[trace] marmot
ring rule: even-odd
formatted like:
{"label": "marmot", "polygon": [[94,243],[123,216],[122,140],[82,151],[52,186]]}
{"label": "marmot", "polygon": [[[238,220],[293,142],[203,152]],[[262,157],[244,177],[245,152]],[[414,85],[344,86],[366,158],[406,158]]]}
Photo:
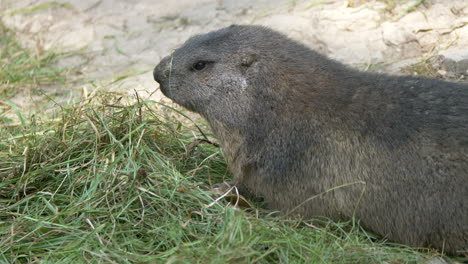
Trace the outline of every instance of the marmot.
{"label": "marmot", "polygon": [[233,25],[226,28],[193,37],[155,67],[154,76],[164,94],[179,104],[207,119],[214,133],[219,139],[235,184],[244,190],[264,199],[269,206],[287,214],[297,214],[303,217],[325,216],[336,220],[356,218],[364,227],[392,241],[418,247],[432,247],[451,253],[468,250],[468,85],[412,76],[395,76],[357,71],[330,59],[266,27]]}

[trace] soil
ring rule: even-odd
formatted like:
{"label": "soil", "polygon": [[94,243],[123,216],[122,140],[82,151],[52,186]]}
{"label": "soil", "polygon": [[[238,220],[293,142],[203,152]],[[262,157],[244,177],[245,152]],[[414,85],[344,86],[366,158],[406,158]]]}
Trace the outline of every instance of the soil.
{"label": "soil", "polygon": [[[0,18],[5,25],[14,31],[22,44],[40,53],[49,50],[70,52],[59,60],[59,66],[77,69],[69,75],[74,85],[57,87],[55,93],[67,95],[66,90],[94,89],[96,81],[107,82],[104,89],[120,91],[137,92],[143,96],[148,95],[157,100],[165,100],[153,79],[151,71],[161,58],[167,55],[191,36],[233,24],[260,24],[274,28],[337,60],[361,69],[397,74],[423,74],[417,66],[423,64],[437,77],[463,81],[468,80],[468,0],[428,0],[424,1],[314,0],[177,0],[66,0],[56,1],[34,0],[0,0]],[[14,100],[19,105],[26,106],[28,101],[20,96]],[[114,78],[120,79],[115,82],[109,81]],[[393,2],[401,3],[394,7]]]}

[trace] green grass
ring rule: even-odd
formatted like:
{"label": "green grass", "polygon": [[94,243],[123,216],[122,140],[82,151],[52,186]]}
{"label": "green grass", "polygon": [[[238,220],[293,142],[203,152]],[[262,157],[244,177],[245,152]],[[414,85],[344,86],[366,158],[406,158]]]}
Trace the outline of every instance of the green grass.
{"label": "green grass", "polygon": [[[60,105],[48,113],[34,112],[29,114],[9,101],[0,99],[0,103],[8,104],[21,122],[7,124],[0,121],[0,263],[420,263],[437,253],[384,243],[352,223],[337,223],[323,219],[319,220],[283,219],[262,208],[261,204],[254,204],[254,208],[240,209],[232,206],[212,191],[212,184],[229,180],[230,176],[220,150],[216,145],[197,140],[211,135],[188,122],[177,120],[186,120],[182,113],[154,102],[138,98],[129,103],[123,95],[96,91],[90,96],[72,104]],[[27,77],[8,82],[8,91],[35,84],[28,81],[45,79],[52,83],[60,82],[56,75],[42,75],[51,67],[49,63],[31,65],[26,63],[24,67],[10,68],[8,76],[22,76],[25,68],[32,69]],[[2,53],[2,59],[20,66],[23,57],[14,52]],[[38,58],[27,52],[26,58]],[[25,50],[16,46],[20,55]]]}
{"label": "green grass", "polygon": [[410,75],[414,75],[421,76],[438,79],[443,79],[443,77],[438,73],[436,69],[433,68],[429,62],[430,58],[425,58],[415,64],[409,65],[401,69],[401,72]]}
{"label": "green grass", "polygon": [[0,97],[10,97],[17,94],[21,91],[42,85],[63,84],[65,81],[64,69],[57,68],[54,64],[58,54],[49,51],[38,54],[22,47],[17,41],[13,32],[7,29],[4,25],[0,23]]}
{"label": "green grass", "polygon": [[56,7],[60,8],[64,8],[73,9],[73,5],[69,3],[65,3],[56,1],[48,1],[50,2],[45,2],[29,8],[25,8],[17,10],[14,11],[9,14],[11,15],[24,14],[28,14],[43,10],[44,10]]}
{"label": "green grass", "polygon": [[24,125],[1,129],[0,161],[0,261],[7,263],[26,263],[40,261],[46,263],[135,263],[186,263],[417,263],[423,260],[424,255],[412,249],[375,242],[370,235],[350,223],[317,222],[285,219],[268,215],[268,211],[261,208],[246,210],[235,209],[222,200],[213,204],[218,195],[210,191],[212,183],[228,180],[227,168],[220,151],[215,145],[202,143],[194,147],[192,143],[205,136],[171,117],[178,114],[171,110],[165,115],[155,102],[148,101],[125,105],[119,103],[120,95],[102,94],[75,105],[65,106],[47,121],[27,120]]}

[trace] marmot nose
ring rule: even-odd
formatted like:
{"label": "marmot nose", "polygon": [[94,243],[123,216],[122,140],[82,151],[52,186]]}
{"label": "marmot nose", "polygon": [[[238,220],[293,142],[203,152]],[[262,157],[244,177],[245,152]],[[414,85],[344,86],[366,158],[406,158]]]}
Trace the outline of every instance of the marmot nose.
{"label": "marmot nose", "polygon": [[169,60],[169,57],[164,57],[160,62],[155,68],[153,72],[154,80],[159,83],[161,84],[166,78],[167,76],[167,64]]}
{"label": "marmot nose", "polygon": [[153,74],[154,80],[159,83],[161,83],[163,78],[162,73],[162,72],[159,68],[160,65],[157,65],[154,69]]}
{"label": "marmot nose", "polygon": [[154,80],[160,84],[164,81],[165,77],[165,66],[160,63],[155,68],[153,72]]}

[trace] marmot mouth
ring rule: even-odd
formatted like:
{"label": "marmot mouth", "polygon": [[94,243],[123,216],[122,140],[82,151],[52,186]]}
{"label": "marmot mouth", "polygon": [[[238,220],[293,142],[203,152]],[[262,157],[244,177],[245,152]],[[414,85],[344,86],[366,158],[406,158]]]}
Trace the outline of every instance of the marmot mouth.
{"label": "marmot mouth", "polygon": [[170,95],[168,91],[167,86],[162,83],[159,83],[159,88],[160,90],[163,94],[164,95],[169,98],[172,99],[170,96]]}

